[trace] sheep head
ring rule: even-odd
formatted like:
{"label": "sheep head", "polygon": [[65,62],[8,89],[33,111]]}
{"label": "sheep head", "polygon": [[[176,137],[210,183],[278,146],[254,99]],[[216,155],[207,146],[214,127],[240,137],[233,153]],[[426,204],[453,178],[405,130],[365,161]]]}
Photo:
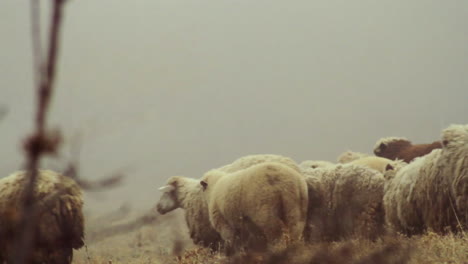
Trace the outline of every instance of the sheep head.
{"label": "sheep head", "polygon": [[401,150],[411,145],[411,143],[408,139],[400,137],[387,137],[389,138],[385,138],[378,140],[374,148],[374,154],[377,156],[386,158],[394,160],[394,159],[398,158],[398,154],[399,154]]}
{"label": "sheep head", "polygon": [[178,189],[180,186],[180,177],[174,176],[169,179],[165,185],[159,188],[160,191],[163,192],[156,206],[157,210],[160,214],[164,214],[174,210],[180,207],[180,201],[178,193]]}

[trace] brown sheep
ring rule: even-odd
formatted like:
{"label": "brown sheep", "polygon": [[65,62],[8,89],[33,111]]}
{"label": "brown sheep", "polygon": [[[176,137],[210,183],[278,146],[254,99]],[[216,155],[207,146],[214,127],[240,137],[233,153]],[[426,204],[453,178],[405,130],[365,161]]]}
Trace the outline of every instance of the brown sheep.
{"label": "brown sheep", "polygon": [[[33,261],[28,261],[27,263],[68,264],[72,262],[73,249],[80,249],[84,244],[84,219],[82,211],[83,202],[81,188],[70,178],[49,170],[39,170],[34,197],[35,201],[37,202],[38,216],[35,220],[37,225],[35,231],[36,232],[32,254]],[[11,174],[10,176],[0,179],[0,263],[9,263],[8,259],[12,257],[13,250],[14,250],[12,242],[20,232],[19,227],[21,202],[24,192],[24,187],[27,177],[27,173],[22,171]],[[44,202],[50,194],[58,193],[56,200],[51,200],[51,202]]]}
{"label": "brown sheep", "polygon": [[436,141],[432,143],[428,144],[419,144],[413,145],[408,139],[399,137],[386,137],[388,138],[383,138],[377,141],[374,150],[374,154],[377,156],[393,160],[400,159],[408,163],[410,163],[414,158],[423,156],[429,154],[433,150],[442,148],[442,145],[440,141]]}

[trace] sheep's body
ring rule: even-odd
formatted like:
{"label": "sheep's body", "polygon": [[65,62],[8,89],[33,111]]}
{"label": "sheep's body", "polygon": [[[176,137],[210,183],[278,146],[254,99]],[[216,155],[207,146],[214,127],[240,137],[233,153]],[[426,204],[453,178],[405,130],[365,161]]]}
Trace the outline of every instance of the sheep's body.
{"label": "sheep's body", "polygon": [[413,145],[408,139],[400,137],[386,137],[388,138],[383,138],[377,141],[374,148],[374,154],[377,156],[393,160],[399,159],[404,161],[410,163],[414,158],[423,156],[428,154],[434,149],[438,149],[442,147],[442,143],[438,141],[428,144],[419,144]]}
{"label": "sheep's body", "polygon": [[452,125],[443,131],[442,137],[442,141],[444,145],[443,150],[443,154],[438,164],[451,164],[451,166],[444,167],[443,175],[447,175],[444,179],[450,190],[452,201],[454,204],[457,215],[457,220],[465,230],[468,229],[468,125]]}
{"label": "sheep's body", "polygon": [[385,189],[384,204],[386,212],[386,222],[395,230],[409,235],[421,233],[428,229],[441,233],[451,230],[455,232],[468,227],[468,213],[467,209],[468,199],[468,126],[453,125],[443,131],[444,148],[436,149],[429,154],[416,159],[408,165],[396,171],[392,171],[385,173],[388,180]]}
{"label": "sheep's body", "polygon": [[331,166],[335,165],[332,163],[327,161],[315,160],[308,160],[304,161],[299,164],[299,168],[302,170],[311,169],[322,168]]}
{"label": "sheep's body", "polygon": [[361,153],[348,150],[339,155],[337,159],[338,163],[342,163],[342,164],[351,162],[352,161],[370,156],[369,154]]}
{"label": "sheep's body", "polygon": [[[34,195],[34,199],[37,203],[38,216],[36,220],[35,237],[31,263],[47,263],[58,264],[71,263],[73,253],[72,249],[77,249],[83,246],[84,226],[84,220],[82,210],[83,203],[81,191],[78,185],[72,179],[49,170],[39,170]],[[24,192],[24,187],[28,177],[26,172],[16,172],[7,177],[0,179],[0,263],[7,261],[12,255],[14,249],[12,241],[20,232],[20,214],[21,202]],[[56,192],[59,192],[58,196],[53,200],[44,204],[46,197]]]}
{"label": "sheep's body", "polygon": [[[354,237],[360,237],[374,239],[378,236],[384,233],[384,214],[382,205],[383,189],[385,181],[382,174],[377,171],[360,166],[346,164],[337,166],[304,171],[309,188],[309,197],[315,197],[316,201],[309,200],[308,225],[313,232],[307,236],[309,241],[320,240],[337,240]],[[322,194],[311,195],[311,187],[315,190],[322,190]],[[322,217],[317,217],[314,212],[322,215]],[[319,202],[322,201],[322,205],[318,207]],[[315,202],[315,206],[310,204]]]}
{"label": "sheep's body", "polygon": [[301,240],[306,220],[308,199],[306,182],[302,174],[291,168],[281,163],[265,162],[237,172],[229,174],[219,170],[213,170],[206,173],[202,179],[207,185],[205,193],[205,197],[209,207],[209,215],[212,226],[219,232],[230,248],[244,247],[249,243],[259,244],[262,240],[267,246],[276,243],[286,228],[292,240]]}
{"label": "sheep's body", "polygon": [[[204,198],[199,180],[179,176],[175,176],[168,179],[166,186],[172,186],[172,190],[164,192],[157,205],[158,210],[162,215],[178,208],[185,209],[185,218],[192,240],[196,244],[217,250],[225,244],[219,234],[211,225],[209,220],[208,207]],[[292,168],[296,171],[300,170],[296,163],[290,158],[278,155],[268,154],[260,154],[256,155],[250,155],[242,157],[234,161],[230,164],[223,166],[217,169],[226,173],[231,173],[239,171],[261,163],[272,161],[278,162]]]}
{"label": "sheep's body", "polygon": [[368,157],[361,158],[350,162],[348,164],[363,166],[376,170],[382,173],[384,173],[389,167],[392,168],[395,166],[395,162],[386,158],[371,156]]}

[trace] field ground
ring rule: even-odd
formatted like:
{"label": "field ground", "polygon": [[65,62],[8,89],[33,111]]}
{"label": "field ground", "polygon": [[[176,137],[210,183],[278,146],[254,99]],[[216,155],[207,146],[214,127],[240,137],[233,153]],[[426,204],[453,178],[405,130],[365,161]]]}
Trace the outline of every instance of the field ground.
{"label": "field ground", "polygon": [[431,233],[421,236],[416,236],[409,238],[402,236],[385,237],[375,242],[364,240],[353,240],[330,243],[323,243],[311,245],[283,245],[278,248],[267,253],[240,254],[229,259],[220,254],[212,253],[206,249],[194,246],[191,242],[181,212],[163,217],[155,223],[139,227],[129,232],[96,238],[87,242],[87,246],[75,252],[73,264],[137,264],[164,263],[199,264],[270,263],[304,264],[309,263],[384,263],[411,263],[421,263],[468,264],[468,236],[451,234],[443,236]]}

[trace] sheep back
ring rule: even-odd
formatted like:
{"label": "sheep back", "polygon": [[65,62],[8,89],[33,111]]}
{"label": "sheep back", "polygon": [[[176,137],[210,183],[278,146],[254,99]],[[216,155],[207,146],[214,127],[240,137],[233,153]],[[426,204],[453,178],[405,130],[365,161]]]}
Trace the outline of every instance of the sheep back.
{"label": "sheep back", "polygon": [[258,164],[268,162],[275,162],[283,164],[299,172],[300,172],[300,168],[294,160],[288,157],[272,154],[256,154],[252,155],[247,155],[240,158],[227,165],[221,167],[216,169],[228,173],[232,173],[236,172],[240,170],[246,169]]}
{"label": "sheep back", "polygon": [[338,163],[342,163],[342,164],[351,162],[352,161],[362,158],[370,156],[369,154],[361,153],[348,150],[339,155],[337,159]]}

